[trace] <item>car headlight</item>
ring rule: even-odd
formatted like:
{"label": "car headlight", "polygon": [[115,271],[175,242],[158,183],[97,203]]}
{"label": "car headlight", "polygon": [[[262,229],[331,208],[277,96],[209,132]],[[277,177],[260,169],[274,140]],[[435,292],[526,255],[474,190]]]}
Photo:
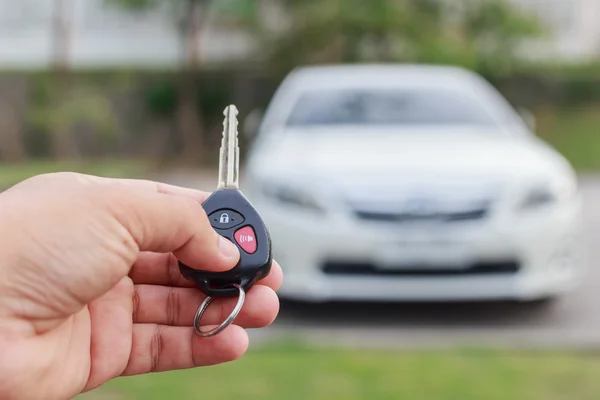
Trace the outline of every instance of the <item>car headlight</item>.
{"label": "car headlight", "polygon": [[297,187],[272,184],[267,184],[262,187],[262,191],[265,196],[284,204],[301,208],[311,211],[323,213],[325,211],[325,207],[313,193],[306,189],[302,189]]}
{"label": "car headlight", "polygon": [[557,179],[544,183],[539,183],[528,189],[519,205],[519,210],[527,210],[545,206],[555,203],[570,200],[575,196],[577,189],[575,181],[567,179]]}

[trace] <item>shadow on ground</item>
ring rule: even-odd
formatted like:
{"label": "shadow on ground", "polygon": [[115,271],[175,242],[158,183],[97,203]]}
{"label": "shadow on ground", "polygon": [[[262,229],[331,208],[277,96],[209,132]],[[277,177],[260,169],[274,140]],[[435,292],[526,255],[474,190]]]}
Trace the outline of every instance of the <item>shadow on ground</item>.
{"label": "shadow on ground", "polygon": [[280,326],[325,327],[369,327],[373,328],[402,327],[406,328],[415,327],[421,328],[434,327],[466,327],[470,328],[483,327],[496,327],[536,325],[543,325],[545,321],[552,320],[552,316],[560,309],[560,300],[525,303],[509,302],[449,303],[361,303],[357,302],[337,303],[309,304],[286,300],[282,300],[280,314],[276,323]]}

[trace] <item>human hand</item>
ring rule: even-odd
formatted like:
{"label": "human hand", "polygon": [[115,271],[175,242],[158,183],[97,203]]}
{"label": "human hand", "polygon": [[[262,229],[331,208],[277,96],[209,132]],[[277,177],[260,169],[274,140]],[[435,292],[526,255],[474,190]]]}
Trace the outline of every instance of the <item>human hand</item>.
{"label": "human hand", "polygon": [[[195,367],[231,361],[243,355],[249,343],[244,328],[267,327],[275,318],[280,307],[275,292],[282,283],[282,268],[274,261],[270,274],[251,289],[236,322],[215,337],[203,338],[195,334],[192,325],[194,314],[204,295],[180,275],[177,258],[192,268],[224,271],[233,268],[240,257],[236,246],[219,236],[211,227],[201,205],[208,193],[146,181],[110,179],[71,173],[38,175],[0,194],[0,399],[65,399],[94,388],[115,377]],[[237,299],[223,299],[210,306],[203,318],[203,324],[218,325],[233,308]]]}

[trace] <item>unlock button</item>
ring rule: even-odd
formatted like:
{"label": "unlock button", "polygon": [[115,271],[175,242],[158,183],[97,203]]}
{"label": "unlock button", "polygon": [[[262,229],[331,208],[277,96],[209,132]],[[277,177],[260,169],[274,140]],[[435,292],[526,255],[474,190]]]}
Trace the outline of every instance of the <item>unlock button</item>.
{"label": "unlock button", "polygon": [[216,211],[209,215],[209,219],[212,226],[216,229],[229,229],[238,225],[244,222],[244,217],[236,211],[229,209],[222,209]]}

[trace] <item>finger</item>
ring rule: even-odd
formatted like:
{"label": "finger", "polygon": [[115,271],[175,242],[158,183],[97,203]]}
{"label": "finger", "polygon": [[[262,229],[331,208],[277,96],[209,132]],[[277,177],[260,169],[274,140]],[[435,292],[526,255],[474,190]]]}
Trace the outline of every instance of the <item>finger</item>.
{"label": "finger", "polygon": [[[199,290],[192,288],[176,288],[163,286],[145,285],[136,285],[135,289],[133,315],[134,323],[154,323],[163,325],[182,326],[192,326],[195,314],[200,304],[206,298]],[[279,302],[276,294],[272,289],[262,285],[255,285],[247,294],[243,307],[235,321],[236,324],[246,328],[260,328],[270,325],[275,319],[279,310]],[[238,298],[224,298],[215,300],[207,309],[201,321],[201,325],[217,325],[226,319],[236,305]]]}
{"label": "finger", "polygon": [[192,268],[223,271],[233,268],[239,259],[239,251],[233,243],[219,235],[211,226],[204,210],[200,204],[192,198],[161,193],[127,185],[99,185],[97,191],[88,191],[92,201],[102,204],[128,233],[138,250],[164,253],[171,252],[179,259]]}
{"label": "finger", "polygon": [[134,324],[133,331],[133,341],[129,361],[127,366],[122,374],[124,376],[183,369],[217,364],[232,361],[241,357],[247,349],[249,340],[247,334],[241,327],[234,325],[230,326],[216,336],[203,338],[197,335],[191,327],[176,327],[152,324]]}
{"label": "finger", "polygon": [[[194,287],[193,283],[182,276],[180,272],[177,260],[171,253],[161,253],[143,252],[140,253],[129,274],[134,283],[138,284],[159,285],[177,287]],[[271,269],[267,277],[263,278],[259,283],[270,287],[276,291],[280,289],[283,279],[283,272],[279,264],[274,260],[272,263]]]}
{"label": "finger", "polygon": [[131,269],[129,275],[135,284],[161,285],[175,287],[194,287],[193,283],[183,277],[180,271],[177,258],[171,253],[163,253],[141,252]]}
{"label": "finger", "polygon": [[257,283],[263,285],[269,287],[275,291],[279,290],[283,282],[283,272],[281,267],[277,261],[273,260],[271,268],[269,274],[264,278]]}

